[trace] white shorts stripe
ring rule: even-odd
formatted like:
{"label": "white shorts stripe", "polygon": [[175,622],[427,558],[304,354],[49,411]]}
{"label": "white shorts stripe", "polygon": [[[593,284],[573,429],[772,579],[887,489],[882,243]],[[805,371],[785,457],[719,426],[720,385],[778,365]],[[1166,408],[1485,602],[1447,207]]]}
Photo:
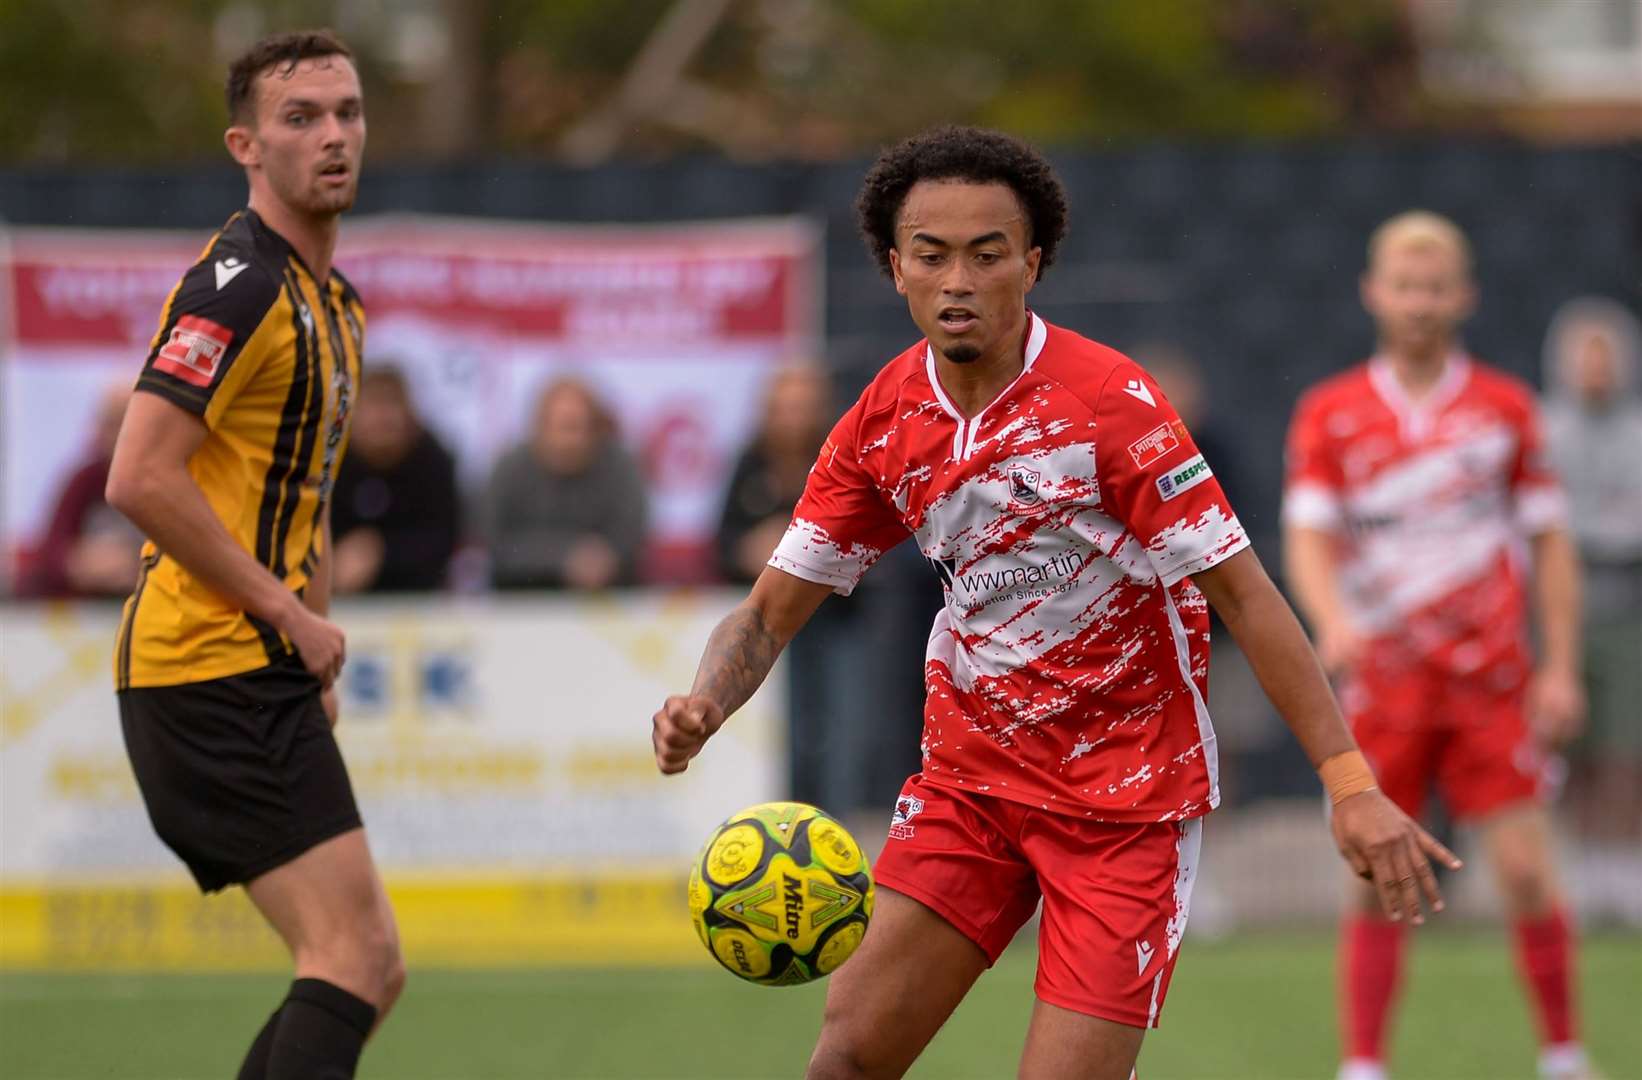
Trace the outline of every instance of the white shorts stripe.
{"label": "white shorts stripe", "polygon": [[1173,892],[1174,908],[1165,929],[1165,964],[1154,981],[1148,1013],[1147,1027],[1156,1027],[1163,972],[1169,970],[1166,962],[1173,959],[1179,948],[1189,916],[1191,898],[1201,854],[1202,818],[1196,818],[1180,823],[1177,840],[1177,861]]}

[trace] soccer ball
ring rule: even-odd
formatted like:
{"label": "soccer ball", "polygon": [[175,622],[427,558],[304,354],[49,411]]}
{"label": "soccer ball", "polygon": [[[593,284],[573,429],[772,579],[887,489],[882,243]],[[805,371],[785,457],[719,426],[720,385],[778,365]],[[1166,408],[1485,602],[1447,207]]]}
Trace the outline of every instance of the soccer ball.
{"label": "soccer ball", "polygon": [[732,973],[751,982],[773,986],[799,985],[827,975],[844,962],[862,942],[875,900],[869,865],[859,845],[838,822],[813,806],[794,802],[771,802],[751,806],[731,816],[712,832],[691,870],[688,887],[689,908],[698,936],[715,958]]}

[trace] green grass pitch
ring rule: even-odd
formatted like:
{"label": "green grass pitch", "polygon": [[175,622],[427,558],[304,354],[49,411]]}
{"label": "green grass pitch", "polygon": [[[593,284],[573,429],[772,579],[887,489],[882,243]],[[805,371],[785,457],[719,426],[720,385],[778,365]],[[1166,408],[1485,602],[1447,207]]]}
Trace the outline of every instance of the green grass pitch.
{"label": "green grass pitch", "polygon": [[[700,968],[644,970],[415,971],[399,1010],[366,1052],[359,1075],[367,1080],[488,1080],[492,1078],[780,1078],[800,1076],[819,1024],[824,986],[772,990],[741,984],[704,957]],[[227,1077],[284,986],[281,975],[8,975],[0,976],[0,1075],[12,1080]],[[1188,941],[1160,1030],[1149,1034],[1139,1065],[1143,1080],[1326,1078],[1335,1068],[1332,940],[1325,934],[1250,934],[1219,942]],[[1532,1026],[1501,932],[1438,929],[1423,935],[1414,952],[1392,1063],[1398,1080],[1506,1080],[1533,1077],[1535,1046]],[[984,977],[911,1073],[924,1080],[1011,1077],[1031,1006],[1035,955],[1025,937]],[[1581,993],[1588,1045],[1609,1080],[1642,1079],[1642,936],[1597,935],[1586,939],[1581,956]]]}

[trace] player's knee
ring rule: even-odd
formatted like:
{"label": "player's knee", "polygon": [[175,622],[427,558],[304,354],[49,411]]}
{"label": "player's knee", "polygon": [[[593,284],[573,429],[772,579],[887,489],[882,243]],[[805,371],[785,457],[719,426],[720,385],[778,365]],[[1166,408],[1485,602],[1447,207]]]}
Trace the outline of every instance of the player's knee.
{"label": "player's knee", "polygon": [[1524,857],[1507,857],[1500,860],[1498,874],[1506,905],[1515,914],[1535,914],[1544,912],[1554,905],[1555,885],[1549,868],[1540,860]]}
{"label": "player's knee", "polygon": [[387,965],[382,982],[382,1000],[379,1006],[379,1017],[391,1009],[403,991],[407,980],[407,971],[401,951],[395,943],[387,959]]}
{"label": "player's knee", "polygon": [[867,1080],[877,1074],[871,1071],[867,1063],[848,1046],[824,1037],[817,1046],[805,1075],[805,1080]]}
{"label": "player's knee", "polygon": [[397,994],[394,985],[396,981],[402,987],[404,979],[403,961],[395,934],[373,921],[361,925],[343,928],[311,942],[298,959],[298,969],[332,982],[364,997],[379,1008]]}
{"label": "player's knee", "polygon": [[829,1001],[820,1035],[805,1080],[866,1080],[900,1075],[892,1047],[875,1038],[871,1028],[856,1023],[844,1010]]}

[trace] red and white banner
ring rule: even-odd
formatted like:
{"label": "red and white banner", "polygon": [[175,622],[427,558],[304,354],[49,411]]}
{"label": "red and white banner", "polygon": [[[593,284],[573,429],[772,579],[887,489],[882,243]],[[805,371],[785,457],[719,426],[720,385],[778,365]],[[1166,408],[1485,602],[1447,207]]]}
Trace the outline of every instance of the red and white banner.
{"label": "red and white banner", "polygon": [[[423,419],[456,454],[465,490],[478,494],[497,455],[522,437],[539,389],[565,373],[584,379],[613,410],[650,483],[653,562],[671,577],[691,578],[701,571],[733,458],[756,424],[766,380],[784,361],[815,358],[819,332],[819,236],[813,225],[797,219],[658,226],[563,226],[395,216],[345,222],[337,264],[360,291],[368,313],[367,362],[394,363],[410,377]],[[4,235],[4,293],[0,305],[3,485],[0,489],[0,543],[11,556],[41,535],[58,487],[87,451],[96,401],[106,385],[134,382],[167,294],[207,239],[198,233],[20,229]]]}

